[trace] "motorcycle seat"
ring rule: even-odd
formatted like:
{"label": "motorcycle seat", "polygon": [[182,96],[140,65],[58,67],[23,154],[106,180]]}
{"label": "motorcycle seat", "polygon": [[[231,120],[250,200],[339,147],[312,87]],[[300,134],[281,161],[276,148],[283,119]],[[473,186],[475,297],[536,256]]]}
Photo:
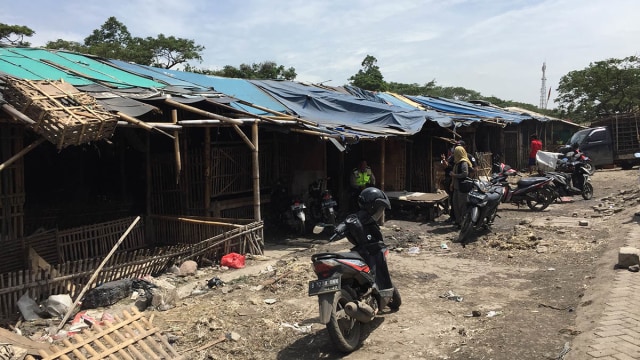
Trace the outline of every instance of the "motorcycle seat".
{"label": "motorcycle seat", "polygon": [[523,188],[542,182],[546,181],[549,179],[546,177],[527,177],[529,178],[524,178],[518,181],[517,186]]}
{"label": "motorcycle seat", "polygon": [[331,253],[320,253],[312,255],[311,259],[312,261],[313,262],[317,260],[332,259],[332,258],[339,259],[355,259],[364,261],[364,260],[361,255],[357,252],[353,251],[349,252]]}

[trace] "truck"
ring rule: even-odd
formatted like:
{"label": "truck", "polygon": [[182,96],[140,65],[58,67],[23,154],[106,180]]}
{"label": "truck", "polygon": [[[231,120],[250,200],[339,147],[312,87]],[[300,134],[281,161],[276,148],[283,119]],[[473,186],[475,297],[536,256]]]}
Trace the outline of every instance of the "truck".
{"label": "truck", "polygon": [[593,121],[590,128],[580,130],[573,134],[568,142],[557,151],[561,153],[565,153],[577,148],[591,159],[592,166],[599,168],[614,165],[626,170],[630,169],[636,165],[640,165],[640,158],[635,157],[634,154],[640,152],[640,114],[634,113],[627,114],[618,114]]}

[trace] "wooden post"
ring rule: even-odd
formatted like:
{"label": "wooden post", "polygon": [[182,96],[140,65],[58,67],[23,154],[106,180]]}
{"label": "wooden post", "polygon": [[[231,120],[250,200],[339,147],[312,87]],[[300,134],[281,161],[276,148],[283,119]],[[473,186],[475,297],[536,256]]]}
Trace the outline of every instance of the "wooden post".
{"label": "wooden post", "polygon": [[258,121],[255,121],[252,127],[252,140],[254,147],[252,151],[253,175],[253,186],[254,208],[254,219],[257,221],[261,221],[261,217],[260,206],[261,203],[260,198],[260,183],[259,160],[259,146],[258,139],[259,135],[258,126]]}
{"label": "wooden post", "polygon": [[27,153],[45,141],[45,139],[44,138],[40,138],[20,151],[16,154],[0,165],[0,171],[4,170],[7,167],[11,164],[19,159]]}
{"label": "wooden post", "polygon": [[[209,216],[209,209],[211,205],[211,176],[212,178],[211,169],[211,139],[210,128],[204,128],[205,133],[204,134],[204,167],[205,165],[204,174],[205,178],[204,189],[204,204],[205,214]],[[214,214],[214,216],[219,216],[219,214]]]}
{"label": "wooden post", "polygon": [[[174,139],[174,148],[176,164],[176,183],[178,185],[182,166],[181,164],[180,147],[178,132],[176,129],[173,133]],[[176,109],[172,109],[172,123],[177,124],[178,117]]]}
{"label": "wooden post", "polygon": [[150,151],[151,153],[150,142],[150,134],[145,132],[146,154],[145,152],[146,172],[146,214],[151,214],[152,207],[151,205],[152,189],[153,183],[152,179],[151,156]]}
{"label": "wooden post", "polygon": [[115,252],[140,219],[140,216],[136,217],[136,218],[114,246],[113,246],[111,250],[106,256],[98,267],[94,272],[92,276],[82,290],[72,305],[67,311],[61,322],[55,331],[59,331],[64,325],[90,286],[95,280],[104,266]]}

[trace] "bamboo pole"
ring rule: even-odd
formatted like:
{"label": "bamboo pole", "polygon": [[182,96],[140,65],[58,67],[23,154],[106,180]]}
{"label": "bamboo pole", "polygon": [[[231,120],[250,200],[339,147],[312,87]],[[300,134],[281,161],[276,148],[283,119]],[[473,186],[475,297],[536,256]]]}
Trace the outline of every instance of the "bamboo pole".
{"label": "bamboo pole", "polygon": [[203,116],[208,118],[220,120],[227,123],[235,125],[242,125],[242,121],[241,121],[223,116],[202,110],[195,107],[180,103],[170,99],[165,99],[164,102],[169,105]]}
{"label": "bamboo pole", "polygon": [[23,122],[29,125],[32,125],[36,123],[35,121],[16,109],[12,106],[9,104],[2,104],[2,109],[15,119]]}
{"label": "bamboo pole", "polygon": [[[178,131],[174,131],[173,136],[174,134],[174,149],[176,165],[176,184],[178,184],[182,167],[181,165],[180,148],[179,138]],[[172,109],[172,123],[176,125],[178,118],[176,109]]]}
{"label": "bamboo pole", "polygon": [[253,104],[243,100],[238,100],[237,102],[241,104],[245,105],[267,112],[277,115],[283,118],[288,118],[295,121],[310,125],[317,126],[318,126],[318,123],[313,122],[295,117],[294,116],[279,112],[270,109],[257,105]]}
{"label": "bamboo pole", "polygon": [[23,149],[10,158],[6,161],[4,163],[0,164],[0,172],[14,162],[36,147],[44,142],[45,140],[44,138],[40,138]]}
{"label": "bamboo pole", "polygon": [[210,128],[205,128],[204,139],[204,163],[205,167],[204,172],[205,180],[204,189],[204,208],[207,214],[211,205],[211,139]]}
{"label": "bamboo pole", "polygon": [[255,121],[252,127],[252,136],[254,147],[252,152],[253,174],[253,186],[254,208],[254,219],[257,221],[261,221],[260,203],[260,180],[259,163],[258,132],[258,123],[259,122]]}
{"label": "bamboo pole", "polygon": [[121,112],[119,112],[115,113],[119,116],[119,118],[125,121],[138,126],[148,131],[152,131],[154,130],[173,139],[175,139],[174,136],[157,127],[153,126],[150,125],[142,121]]}
{"label": "bamboo pole", "polygon": [[104,266],[112,256],[127,236],[138,222],[140,220],[140,216],[136,217],[136,218],[114,246],[113,246],[111,250],[106,256],[98,267],[93,274],[76,299],[72,305],[67,311],[65,315],[55,331],[59,331],[64,325],[90,286],[95,280]]}

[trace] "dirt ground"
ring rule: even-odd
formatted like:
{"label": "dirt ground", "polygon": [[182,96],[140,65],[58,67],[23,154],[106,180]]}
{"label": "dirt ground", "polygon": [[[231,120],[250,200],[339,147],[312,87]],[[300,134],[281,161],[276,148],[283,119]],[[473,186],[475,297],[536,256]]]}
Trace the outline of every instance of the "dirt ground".
{"label": "dirt ground", "polygon": [[[175,308],[164,311],[154,311],[154,323],[163,330],[177,350],[190,359],[390,359],[562,359],[563,347],[575,352],[585,346],[574,340],[577,335],[593,326],[591,321],[601,312],[603,299],[614,275],[615,255],[625,240],[625,232],[620,230],[623,224],[637,226],[640,197],[637,169],[628,171],[616,170],[597,170],[592,179],[595,197],[587,202],[578,196],[572,202],[554,204],[541,213],[507,204],[500,205],[498,218],[491,230],[476,235],[466,247],[453,242],[457,234],[444,215],[429,223],[410,216],[414,213],[388,218],[383,228],[387,243],[392,250],[389,261],[392,278],[402,295],[403,304],[398,312],[384,312],[365,328],[363,346],[347,356],[334,350],[324,325],[319,324],[317,298],[307,296],[307,283],[315,278],[310,266],[310,256],[317,252],[345,250],[349,247],[346,239],[328,244],[323,237],[266,239],[270,247],[285,246],[291,253],[268,266],[262,260],[250,259],[246,265],[254,271],[202,294],[188,296],[180,300]],[[190,283],[197,289],[206,288],[206,281],[224,272],[211,268],[202,268],[196,278],[176,280]],[[204,349],[193,350],[217,339],[221,341]],[[226,276],[238,270],[226,270]]]}

